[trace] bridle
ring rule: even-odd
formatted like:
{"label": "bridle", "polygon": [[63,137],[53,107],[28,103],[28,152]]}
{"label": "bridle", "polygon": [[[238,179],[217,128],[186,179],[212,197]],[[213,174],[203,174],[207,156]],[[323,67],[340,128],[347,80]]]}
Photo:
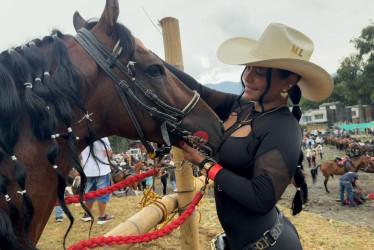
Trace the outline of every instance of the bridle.
{"label": "bridle", "polygon": [[[129,66],[135,62],[130,61],[126,67],[118,60],[117,60],[122,51],[122,47],[119,46],[119,40],[112,52],[109,52],[92,34],[89,30],[82,28],[78,32],[75,38],[78,42],[105,72],[111,77],[123,104],[129,115],[135,127],[141,141],[149,154],[155,154],[155,149],[148,143],[138,120],[130,105],[128,98],[129,98],[139,107],[145,111],[151,116],[160,121],[161,125],[161,133],[166,144],[170,147],[171,143],[170,144],[169,132],[187,140],[204,145],[205,147],[206,141],[199,139],[193,137],[190,132],[181,129],[180,125],[183,119],[196,105],[199,100],[200,96],[195,90],[194,95],[189,103],[181,110],[175,108],[165,103],[157,97],[157,95],[140,83],[133,75]],[[135,85],[154,106],[149,106],[137,97],[134,93],[126,80],[119,78],[112,68],[116,66],[126,77],[132,81]]]}

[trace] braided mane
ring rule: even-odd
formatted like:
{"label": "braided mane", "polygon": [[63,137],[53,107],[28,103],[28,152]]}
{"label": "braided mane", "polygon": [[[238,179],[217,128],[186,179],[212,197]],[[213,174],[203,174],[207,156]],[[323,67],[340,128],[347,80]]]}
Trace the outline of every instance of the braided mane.
{"label": "braided mane", "polygon": [[[25,183],[27,174],[26,169],[14,153],[14,149],[19,140],[21,127],[27,125],[22,115],[26,112],[35,138],[40,141],[49,141],[47,152],[40,152],[45,155],[48,161],[54,169],[58,178],[58,186],[57,195],[61,206],[70,221],[69,227],[65,235],[64,244],[66,237],[72,226],[73,218],[64,201],[65,186],[65,178],[55,163],[60,151],[60,146],[57,140],[58,136],[68,140],[70,165],[78,171],[82,179],[79,193],[82,207],[90,214],[82,200],[86,179],[78,157],[76,138],[72,130],[73,110],[77,108],[85,114],[88,113],[81,95],[82,85],[86,78],[82,74],[72,63],[69,57],[68,48],[64,45],[64,40],[73,39],[72,35],[63,35],[59,30],[54,30],[51,36],[33,40],[27,44],[0,53],[0,162],[5,167],[4,159],[12,159],[12,166],[6,166],[7,169],[15,169],[11,171],[3,169],[0,175],[0,193],[5,196],[8,204],[8,211],[0,210],[0,249],[24,249],[20,242],[25,242],[28,249],[35,249],[29,238],[29,231],[34,211],[32,203],[26,191]],[[24,239],[18,239],[22,236],[15,229],[20,221],[20,213],[8,194],[9,183],[14,179],[17,183],[22,198],[23,230]],[[126,57],[131,58],[135,52],[135,42],[129,30],[121,24],[115,24]],[[94,141],[101,138],[93,131],[90,119],[86,119],[89,136],[83,139],[92,149]],[[61,128],[62,123],[66,128],[66,132],[57,134],[57,127]],[[95,158],[95,152],[90,150]]]}

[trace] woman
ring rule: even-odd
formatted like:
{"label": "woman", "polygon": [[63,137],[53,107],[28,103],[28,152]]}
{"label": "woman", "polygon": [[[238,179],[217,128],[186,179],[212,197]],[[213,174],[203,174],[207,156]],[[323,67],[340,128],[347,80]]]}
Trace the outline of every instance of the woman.
{"label": "woman", "polygon": [[[275,206],[290,182],[296,170],[301,148],[302,135],[298,121],[302,115],[298,105],[301,95],[312,101],[322,101],[332,93],[333,85],[331,77],[324,69],[308,61],[313,51],[313,43],[306,35],[283,24],[271,23],[258,41],[247,38],[232,38],[223,43],[218,50],[218,57],[224,63],[245,66],[241,79],[244,90],[240,96],[215,91],[200,84],[187,75],[165,63],[166,67],[170,70],[190,88],[198,91],[202,97],[224,122],[226,134],[215,162],[205,158],[185,142],[179,142],[186,159],[198,165],[209,178],[215,181],[215,198],[218,217],[227,237],[229,249],[302,249],[295,227]],[[292,114],[287,105],[288,95],[293,103]]]}

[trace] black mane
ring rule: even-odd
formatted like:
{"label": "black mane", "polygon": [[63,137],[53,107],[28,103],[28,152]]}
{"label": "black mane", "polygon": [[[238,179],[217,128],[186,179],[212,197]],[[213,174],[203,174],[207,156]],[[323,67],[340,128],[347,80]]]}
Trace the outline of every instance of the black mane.
{"label": "black mane", "polygon": [[[14,178],[17,182],[21,191],[25,190],[26,171],[24,166],[19,162],[14,154],[14,149],[19,139],[20,126],[24,126],[20,116],[22,109],[26,110],[29,116],[34,136],[40,141],[50,141],[46,156],[50,164],[56,171],[58,178],[58,199],[62,208],[70,220],[70,225],[65,235],[64,242],[68,233],[72,226],[73,218],[64,201],[64,196],[66,184],[65,179],[56,165],[56,161],[60,148],[57,137],[61,137],[68,140],[70,164],[78,171],[81,176],[80,200],[83,208],[90,214],[82,200],[86,178],[80,163],[76,146],[76,137],[71,129],[73,116],[73,108],[75,107],[82,111],[82,115],[88,113],[81,95],[82,84],[86,79],[70,60],[68,50],[64,43],[64,39],[72,39],[72,36],[64,35],[59,30],[54,30],[51,36],[33,40],[27,44],[0,53],[0,163],[4,161],[5,157],[12,158],[14,166]],[[23,249],[17,239],[21,236],[16,233],[15,226],[19,221],[18,215],[20,213],[12,202],[8,201],[10,215],[0,208],[0,219],[1,223],[0,230],[0,249]],[[128,59],[132,58],[135,52],[135,41],[129,30],[121,24],[116,24],[116,30],[123,48],[123,52]],[[34,209],[26,191],[23,194],[22,213],[24,217],[23,231],[25,232],[24,239],[29,249],[35,249],[29,239],[28,235]],[[83,139],[92,148],[94,141],[101,138],[93,131],[91,121],[86,118],[89,137]],[[0,193],[7,195],[10,178],[4,175],[0,175]],[[66,131],[56,136],[59,124],[64,124]],[[87,24],[87,28],[91,28],[94,24]],[[43,49],[47,47],[51,49]]]}

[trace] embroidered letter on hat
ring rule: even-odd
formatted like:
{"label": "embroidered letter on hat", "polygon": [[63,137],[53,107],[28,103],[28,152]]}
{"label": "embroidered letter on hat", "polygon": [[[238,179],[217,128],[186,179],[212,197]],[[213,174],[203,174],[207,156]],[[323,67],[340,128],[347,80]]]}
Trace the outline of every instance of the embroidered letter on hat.
{"label": "embroidered letter on hat", "polygon": [[303,57],[302,53],[303,51],[303,49],[301,49],[298,47],[294,45],[293,46],[291,50],[291,52],[301,57]]}

